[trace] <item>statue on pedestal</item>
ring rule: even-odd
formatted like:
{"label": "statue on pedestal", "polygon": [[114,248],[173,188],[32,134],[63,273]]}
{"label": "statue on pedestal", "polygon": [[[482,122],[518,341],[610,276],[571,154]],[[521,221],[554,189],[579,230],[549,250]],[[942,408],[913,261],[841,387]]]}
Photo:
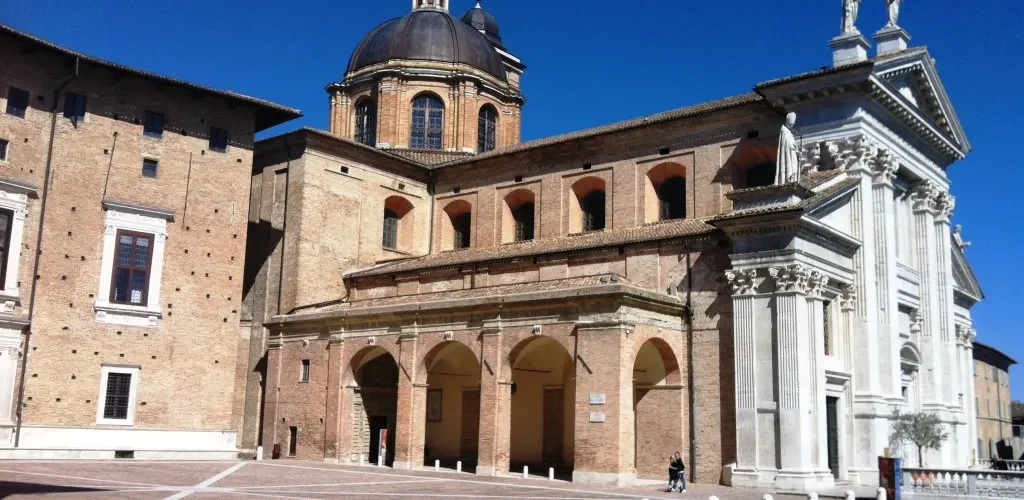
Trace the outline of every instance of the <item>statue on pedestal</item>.
{"label": "statue on pedestal", "polygon": [[858,34],[860,33],[856,25],[861,0],[844,0],[843,9],[843,18],[841,35]]}
{"label": "statue on pedestal", "polygon": [[888,8],[888,24],[885,26],[888,28],[898,28],[898,21],[902,0],[887,0]]}
{"label": "statue on pedestal", "polygon": [[792,131],[795,125],[796,119],[796,114],[791,112],[787,114],[785,124],[780,130],[779,145],[777,155],[777,167],[775,184],[780,185],[798,181],[800,173],[799,147]]}

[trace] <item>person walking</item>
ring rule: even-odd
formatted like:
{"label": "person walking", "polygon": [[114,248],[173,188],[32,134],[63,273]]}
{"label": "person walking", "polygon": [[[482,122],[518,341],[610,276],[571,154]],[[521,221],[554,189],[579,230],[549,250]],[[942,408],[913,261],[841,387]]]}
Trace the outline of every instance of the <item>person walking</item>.
{"label": "person walking", "polygon": [[679,470],[676,468],[675,463],[674,456],[670,454],[669,461],[669,481],[668,488],[665,492],[672,492],[675,490],[678,480],[679,474]]}
{"label": "person walking", "polygon": [[676,486],[680,493],[686,492],[685,465],[679,452],[675,452],[669,467],[676,470]]}

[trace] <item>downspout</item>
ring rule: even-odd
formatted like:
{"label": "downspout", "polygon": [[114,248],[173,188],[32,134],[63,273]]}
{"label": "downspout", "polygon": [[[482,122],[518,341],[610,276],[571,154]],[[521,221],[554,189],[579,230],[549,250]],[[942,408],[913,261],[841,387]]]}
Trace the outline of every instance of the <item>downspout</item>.
{"label": "downspout", "polygon": [[692,283],[692,272],[691,251],[688,239],[685,243],[687,273],[686,284],[686,299],[684,313],[687,331],[688,377],[689,418],[690,438],[689,448],[690,478],[691,482],[696,481],[696,445],[695,432],[696,420],[695,416],[696,410],[696,392],[694,388],[695,379],[694,372],[694,362],[695,358],[693,350],[694,343],[693,338]]}
{"label": "downspout", "polygon": [[436,185],[436,171],[431,171],[428,178],[428,184],[427,188],[430,201],[430,215],[428,239],[428,250],[427,255],[432,254],[434,237],[434,228],[435,208],[436,202],[434,198]]}
{"label": "downspout", "polygon": [[53,103],[51,114],[51,130],[48,147],[40,205],[40,212],[37,230],[36,249],[34,262],[27,320],[28,324],[25,328],[25,334],[16,411],[16,423],[14,441],[14,447],[18,449],[20,442],[20,433],[23,421],[23,414],[26,372],[27,374],[30,341],[38,286],[38,277],[42,252],[43,229],[50,183],[55,138],[58,104],[60,93],[74,80],[79,76],[80,64],[80,58],[76,56],[74,62],[74,73],[54,91]]}

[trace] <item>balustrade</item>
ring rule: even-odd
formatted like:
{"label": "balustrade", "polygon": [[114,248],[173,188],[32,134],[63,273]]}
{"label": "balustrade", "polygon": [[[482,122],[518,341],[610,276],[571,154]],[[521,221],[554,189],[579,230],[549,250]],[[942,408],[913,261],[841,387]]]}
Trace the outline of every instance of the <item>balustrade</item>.
{"label": "balustrade", "polygon": [[913,495],[948,496],[999,498],[1024,498],[1024,471],[998,471],[987,469],[946,469],[924,468],[902,468],[902,490],[904,494]]}

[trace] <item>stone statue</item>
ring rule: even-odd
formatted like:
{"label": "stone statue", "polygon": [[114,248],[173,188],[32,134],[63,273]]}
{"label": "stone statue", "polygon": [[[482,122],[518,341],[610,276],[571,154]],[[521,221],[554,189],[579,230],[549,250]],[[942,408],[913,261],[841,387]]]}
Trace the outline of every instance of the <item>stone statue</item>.
{"label": "stone statue", "polygon": [[963,228],[959,224],[954,227],[953,236],[955,242],[961,250],[965,249],[971,246],[972,244],[971,242],[963,240],[962,233]]}
{"label": "stone statue", "polygon": [[898,27],[898,21],[902,0],[887,0],[888,6],[888,23],[886,27],[894,28]]}
{"label": "stone statue", "polygon": [[854,34],[858,34],[860,33],[856,25],[861,0],[844,0],[843,8],[842,35]]}
{"label": "stone statue", "polygon": [[799,148],[792,131],[795,125],[796,119],[796,113],[787,113],[786,118],[785,125],[781,128],[779,140],[779,144],[777,156],[777,168],[775,184],[780,185],[785,184],[799,180],[800,170],[799,153]]}

